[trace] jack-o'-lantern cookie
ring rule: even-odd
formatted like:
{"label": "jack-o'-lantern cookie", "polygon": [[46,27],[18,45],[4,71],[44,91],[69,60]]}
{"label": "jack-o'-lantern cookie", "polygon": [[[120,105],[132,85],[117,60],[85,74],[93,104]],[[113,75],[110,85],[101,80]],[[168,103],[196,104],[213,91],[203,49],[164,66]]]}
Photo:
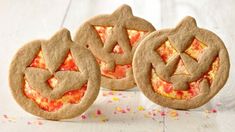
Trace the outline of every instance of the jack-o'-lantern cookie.
{"label": "jack-o'-lantern cookie", "polygon": [[75,44],[71,39],[69,31],[67,29],[63,29],[58,32],[49,40],[38,40],[30,42],[22,47],[16,54],[10,66],[9,82],[13,95],[18,104],[27,111],[35,115],[48,119],[57,120],[71,118],[81,114],[94,102],[98,94],[100,86],[100,70],[95,58],[90,51],[83,47]]}
{"label": "jack-o'-lantern cookie", "polygon": [[123,5],[120,7],[110,15],[103,15],[97,16],[87,21],[79,28],[75,37],[75,41],[91,50],[98,62],[100,66],[101,72],[101,86],[111,89],[116,90],[124,90],[132,88],[136,85],[134,79],[132,69],[132,63],[133,55],[138,44],[146,35],[155,30],[153,26],[147,21],[139,17],[133,16],[131,9],[128,5]]}
{"label": "jack-o'-lantern cookie", "polygon": [[152,33],[143,40],[137,49],[133,61],[133,69],[135,78],[137,85],[149,99],[158,104],[168,107],[178,109],[187,109],[199,107],[209,101],[224,85],[228,77],[230,64],[229,61],[229,57],[225,46],[222,41],[217,35],[210,31],[197,27],[195,19],[191,17],[185,17],[182,21],[176,28],[172,29],[160,30]]}

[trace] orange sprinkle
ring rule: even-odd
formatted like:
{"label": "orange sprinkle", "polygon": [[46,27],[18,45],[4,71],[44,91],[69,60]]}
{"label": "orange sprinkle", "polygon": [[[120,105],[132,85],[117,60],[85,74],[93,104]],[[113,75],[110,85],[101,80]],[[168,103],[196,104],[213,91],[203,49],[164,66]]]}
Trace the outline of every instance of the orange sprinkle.
{"label": "orange sprinkle", "polygon": [[179,115],[177,111],[175,110],[171,110],[169,113],[170,116],[173,117],[178,117]]}

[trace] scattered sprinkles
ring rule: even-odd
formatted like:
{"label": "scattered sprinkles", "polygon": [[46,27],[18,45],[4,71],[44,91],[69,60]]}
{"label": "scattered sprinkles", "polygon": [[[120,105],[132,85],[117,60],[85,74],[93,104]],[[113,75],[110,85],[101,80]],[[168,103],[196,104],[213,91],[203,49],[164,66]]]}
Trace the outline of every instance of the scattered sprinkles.
{"label": "scattered sprinkles", "polygon": [[211,108],[213,109],[207,110],[207,109],[203,111],[206,113],[217,113],[217,109],[215,108]]}
{"label": "scattered sprinkles", "polygon": [[3,122],[8,122],[12,123],[16,122],[16,118],[12,116],[8,116],[7,114],[3,114],[2,116],[3,118]]}
{"label": "scattered sprinkles", "polygon": [[[102,107],[98,108],[96,108],[81,115],[79,119],[81,119],[81,121],[93,120],[105,123],[109,121],[109,118],[115,118],[114,114],[118,117],[127,114],[131,115],[130,119],[135,121],[135,118],[144,117],[142,118],[150,119],[156,121],[160,124],[160,123],[164,123],[160,120],[160,121],[158,120],[163,118],[161,117],[168,117],[175,120],[179,120],[181,115],[182,116],[189,116],[191,112],[189,111],[181,112],[180,115],[178,110],[169,109],[165,109],[163,110],[160,108],[149,108],[143,105],[131,106],[128,105],[124,106],[120,104],[122,99],[120,98],[126,98],[131,97],[126,95],[125,96],[125,92],[111,91],[103,91],[102,96],[100,97],[106,98],[110,104],[107,105],[113,105],[110,107],[114,106],[111,117],[107,116],[109,111],[106,111],[106,109]],[[212,115],[218,112],[218,108],[221,107],[222,103],[221,102],[217,102],[214,108],[210,109],[206,109],[203,113],[205,114],[206,118],[209,118],[211,114]],[[16,118],[8,115],[6,114],[1,115],[2,123],[12,123],[16,122]],[[44,124],[43,119],[42,121],[39,117],[38,119],[31,121],[26,121],[27,126],[28,125],[35,125],[39,126]],[[129,103],[124,102],[127,104]],[[109,107],[111,106],[106,106]],[[113,109],[108,109],[111,110]],[[142,116],[137,116],[140,115]]]}
{"label": "scattered sprinkles", "polygon": [[[163,110],[160,108],[149,108],[144,105],[140,105],[134,106],[136,105],[128,106],[129,105],[124,106],[123,103],[125,104],[129,104],[126,102],[122,102],[127,100],[124,98],[130,98],[130,96],[126,94],[124,93],[126,92],[112,91],[103,91],[101,95],[102,98],[104,98],[107,105],[112,105],[114,107],[112,112],[111,112],[113,115],[120,116],[127,114],[133,116],[129,118],[132,120],[140,116],[137,115],[142,115],[143,119],[144,118],[155,120],[160,119],[163,117],[168,117],[175,120],[179,120],[180,118],[180,116],[188,116],[190,115],[190,111],[187,111],[183,112],[180,114],[178,110],[168,109]],[[89,115],[88,114],[89,118],[99,120],[102,122],[106,122],[109,121],[108,117],[103,113],[105,113],[105,109],[99,108],[95,108],[97,109],[93,112],[94,113]],[[217,110],[217,108],[212,108],[214,109],[208,110],[205,112],[207,114],[219,112]],[[219,102],[217,104],[216,102],[216,107],[222,106],[221,105],[221,103]]]}

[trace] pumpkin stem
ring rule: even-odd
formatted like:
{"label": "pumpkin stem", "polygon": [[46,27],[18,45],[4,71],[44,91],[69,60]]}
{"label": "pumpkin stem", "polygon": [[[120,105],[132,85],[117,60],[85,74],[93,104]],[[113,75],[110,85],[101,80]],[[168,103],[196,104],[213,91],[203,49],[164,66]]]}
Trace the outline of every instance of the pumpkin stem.
{"label": "pumpkin stem", "polygon": [[190,16],[186,16],[176,27],[176,29],[181,29],[179,30],[186,29],[188,31],[189,31],[197,27],[196,21],[195,18],[194,18]]}
{"label": "pumpkin stem", "polygon": [[61,40],[65,42],[66,41],[73,41],[71,40],[70,31],[68,29],[64,28],[63,28],[56,33],[55,34],[55,35],[51,37],[51,40],[54,40],[52,39],[57,40]]}
{"label": "pumpkin stem", "polygon": [[112,13],[114,15],[119,16],[123,16],[128,17],[133,16],[132,10],[130,6],[125,4],[124,4],[121,6]]}

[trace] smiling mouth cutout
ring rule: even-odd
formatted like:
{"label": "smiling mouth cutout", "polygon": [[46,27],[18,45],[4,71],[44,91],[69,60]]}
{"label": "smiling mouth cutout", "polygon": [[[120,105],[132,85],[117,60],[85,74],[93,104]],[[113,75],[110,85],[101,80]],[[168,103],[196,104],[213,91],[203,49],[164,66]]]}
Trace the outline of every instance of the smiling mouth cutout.
{"label": "smiling mouth cutout", "polygon": [[[171,99],[185,100],[190,99],[198,95],[200,92],[199,84],[203,79],[207,79],[207,80],[210,86],[215,78],[216,73],[218,70],[220,61],[218,57],[216,57],[211,65],[209,70],[201,77],[195,81],[191,82],[188,83],[189,87],[188,90],[175,90],[172,83],[165,81],[158,76],[154,69],[155,68],[152,68],[151,73],[151,81],[153,90],[157,93],[166,97],[173,98]],[[197,61],[199,60],[200,56],[200,55],[203,51],[204,48],[206,48],[206,45],[196,39],[195,38],[192,44],[185,52],[187,54]],[[176,50],[170,45],[169,41],[167,41],[157,49],[157,51],[161,57],[164,62],[167,63],[170,59],[170,58],[176,54],[177,54]],[[180,59],[176,68],[174,75],[176,74],[190,76],[190,75],[184,65],[183,61]]]}
{"label": "smiling mouth cutout", "polygon": [[[46,97],[43,97],[39,92],[35,90],[31,87],[25,77],[25,82],[24,84],[23,91],[26,96],[27,97],[33,101],[42,109],[46,111],[51,112],[58,110],[65,104],[74,104],[79,103],[81,99],[84,95],[86,91],[87,87],[87,84],[85,84],[79,89],[69,91],[64,93],[62,97],[58,99],[50,99]],[[74,62],[74,61],[70,52],[69,52],[67,57],[62,65],[59,67],[58,71],[80,71]],[[30,65],[29,67],[32,67],[44,69],[46,70],[47,69],[43,58],[43,54],[41,50],[40,51],[37,56]],[[47,84],[53,89],[54,89],[58,82],[58,80],[53,76],[47,80]]]}
{"label": "smiling mouth cutout", "polygon": [[[113,79],[121,79],[126,77],[126,72],[132,68],[132,65],[130,64],[122,65],[116,64],[114,69],[112,70],[110,70],[104,67],[108,64],[103,61],[100,60],[102,59],[97,58],[97,62],[99,63],[101,71],[101,74],[106,77]],[[142,31],[132,30],[127,29],[128,39],[129,37],[129,43],[131,47],[135,46],[136,44],[147,32]],[[95,29],[99,35],[101,40],[104,45],[107,39],[112,33],[112,31],[113,27],[109,26],[110,27],[98,26],[94,26]],[[124,50],[122,48],[119,44],[116,44],[113,49],[112,52],[114,54],[120,54],[120,55],[124,54]]]}

